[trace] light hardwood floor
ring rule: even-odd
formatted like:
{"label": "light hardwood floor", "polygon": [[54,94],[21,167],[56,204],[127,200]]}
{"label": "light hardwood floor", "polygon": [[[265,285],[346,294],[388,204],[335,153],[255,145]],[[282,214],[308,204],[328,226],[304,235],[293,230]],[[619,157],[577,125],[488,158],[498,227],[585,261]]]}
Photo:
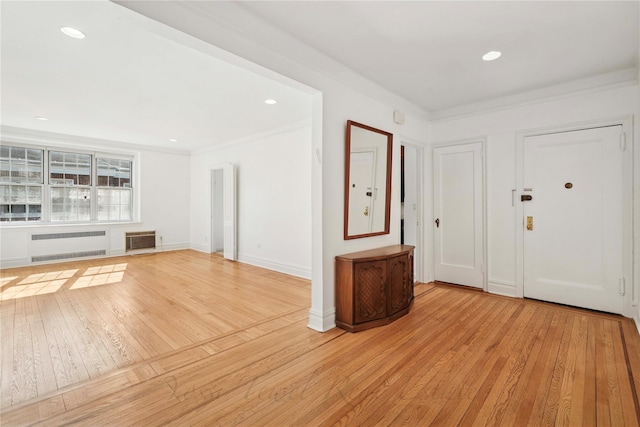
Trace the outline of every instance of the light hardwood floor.
{"label": "light hardwood floor", "polygon": [[1,301],[0,425],[236,425],[311,426],[338,425],[570,425],[639,426],[640,339],[632,321],[621,317],[527,300],[506,298],[443,284],[416,285],[416,302],[408,315],[387,326],[352,334],[336,329],[321,334],[306,328],[311,292],[307,281],[192,251],[106,259],[1,271]]}

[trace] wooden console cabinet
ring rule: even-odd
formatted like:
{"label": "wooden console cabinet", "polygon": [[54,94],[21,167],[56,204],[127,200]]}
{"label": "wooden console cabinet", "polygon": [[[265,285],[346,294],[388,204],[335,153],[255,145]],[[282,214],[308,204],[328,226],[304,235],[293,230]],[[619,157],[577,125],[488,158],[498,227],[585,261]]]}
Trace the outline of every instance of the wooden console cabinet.
{"label": "wooden console cabinet", "polygon": [[414,282],[413,265],[413,257],[414,247],[407,245],[395,245],[386,247],[338,256],[336,258],[336,322],[337,326],[350,332],[355,332],[388,324],[409,312],[414,299],[413,286]]}

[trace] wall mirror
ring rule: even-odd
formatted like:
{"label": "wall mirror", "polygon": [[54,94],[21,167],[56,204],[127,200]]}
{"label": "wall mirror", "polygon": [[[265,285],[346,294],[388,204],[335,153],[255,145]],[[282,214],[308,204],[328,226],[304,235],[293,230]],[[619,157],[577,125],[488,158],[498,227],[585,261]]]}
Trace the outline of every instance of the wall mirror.
{"label": "wall mirror", "polygon": [[346,155],[345,192],[344,239],[353,239],[385,234],[389,234],[390,216],[392,141],[392,134],[378,129],[349,120],[346,129]]}

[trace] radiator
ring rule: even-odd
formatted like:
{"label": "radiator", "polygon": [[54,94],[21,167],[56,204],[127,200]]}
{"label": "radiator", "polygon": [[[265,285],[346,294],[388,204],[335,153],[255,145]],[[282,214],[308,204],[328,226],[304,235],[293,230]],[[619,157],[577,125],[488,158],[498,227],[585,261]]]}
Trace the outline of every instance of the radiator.
{"label": "radiator", "polygon": [[96,250],[94,251],[90,251],[76,252],[59,254],[36,256],[32,256],[32,262],[38,262],[58,260],[77,258],[84,257],[91,257],[102,256],[106,255],[106,250]]}
{"label": "radiator", "polygon": [[143,231],[141,232],[125,232],[126,247],[125,251],[137,250],[140,249],[154,249],[156,246],[156,231]]}
{"label": "radiator", "polygon": [[106,230],[98,230],[96,231],[64,232],[46,233],[35,233],[30,236],[29,251],[32,263],[51,261],[55,261],[78,258],[106,256],[108,247],[108,234]]}

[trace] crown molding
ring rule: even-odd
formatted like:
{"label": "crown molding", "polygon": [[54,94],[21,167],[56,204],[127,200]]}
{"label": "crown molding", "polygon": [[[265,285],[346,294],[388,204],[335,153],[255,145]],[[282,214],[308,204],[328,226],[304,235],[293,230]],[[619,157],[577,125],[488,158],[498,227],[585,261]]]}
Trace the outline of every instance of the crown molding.
{"label": "crown molding", "polygon": [[160,152],[172,154],[189,156],[191,152],[184,150],[177,150],[111,140],[43,131],[2,125],[0,128],[0,140],[3,143],[9,143],[13,142],[18,143],[44,145],[44,146],[52,144],[56,146],[62,147],[85,148],[89,147],[98,148],[102,150],[109,149],[116,149],[134,154],[141,151],[145,151]]}
{"label": "crown molding", "polygon": [[638,84],[638,68],[633,67],[602,74],[534,90],[507,96],[445,109],[433,111],[431,115],[431,122],[436,123],[496,111],[570,97]]}

